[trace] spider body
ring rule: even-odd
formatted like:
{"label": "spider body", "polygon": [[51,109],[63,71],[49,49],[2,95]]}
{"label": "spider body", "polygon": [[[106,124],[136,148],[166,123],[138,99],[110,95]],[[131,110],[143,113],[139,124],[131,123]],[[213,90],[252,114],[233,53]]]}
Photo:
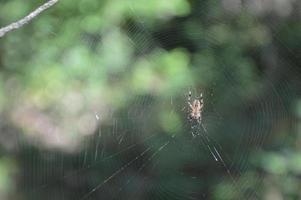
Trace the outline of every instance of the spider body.
{"label": "spider body", "polygon": [[196,122],[201,122],[202,118],[202,113],[204,105],[203,98],[202,99],[202,94],[201,92],[200,97],[193,100],[191,104],[191,92],[190,90],[188,97],[188,104],[190,108],[189,115],[189,120],[198,121]]}

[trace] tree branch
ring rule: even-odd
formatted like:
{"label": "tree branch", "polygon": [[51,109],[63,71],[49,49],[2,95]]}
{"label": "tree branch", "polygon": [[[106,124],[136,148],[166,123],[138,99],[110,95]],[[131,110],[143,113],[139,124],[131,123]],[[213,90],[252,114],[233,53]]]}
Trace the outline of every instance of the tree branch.
{"label": "tree branch", "polygon": [[18,21],[10,24],[4,27],[0,28],[0,38],[4,36],[7,33],[16,29],[18,29],[22,27],[23,26],[28,23],[36,17],[41,13],[52,6],[58,2],[58,0],[49,0],[49,1],[45,3],[39,7],[35,10],[30,13],[26,16]]}

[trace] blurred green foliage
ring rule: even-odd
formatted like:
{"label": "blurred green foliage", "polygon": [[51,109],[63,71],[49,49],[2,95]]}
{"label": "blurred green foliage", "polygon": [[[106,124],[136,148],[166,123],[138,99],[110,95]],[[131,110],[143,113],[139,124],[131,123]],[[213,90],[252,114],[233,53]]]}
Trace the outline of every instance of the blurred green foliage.
{"label": "blurred green foliage", "polygon": [[[301,27],[297,1],[286,1],[287,16],[279,8],[280,2],[271,2],[266,5],[254,1],[208,0],[137,0],[84,0],[79,1],[63,0],[22,28],[8,34],[0,40],[0,124],[1,132],[0,187],[1,199],[80,199],[96,187],[96,190],[87,197],[94,199],[300,199],[300,174],[301,170],[300,137],[300,71]],[[18,0],[0,0],[0,27],[4,26],[24,16],[44,1],[28,2]],[[190,90],[194,99],[203,92],[205,106],[202,122],[208,131],[199,130],[200,136],[194,139],[191,134],[193,127],[187,118],[188,113],[187,96]],[[216,163],[205,143],[208,133],[211,145],[217,148],[223,159]],[[135,162],[123,171],[123,167]]]}

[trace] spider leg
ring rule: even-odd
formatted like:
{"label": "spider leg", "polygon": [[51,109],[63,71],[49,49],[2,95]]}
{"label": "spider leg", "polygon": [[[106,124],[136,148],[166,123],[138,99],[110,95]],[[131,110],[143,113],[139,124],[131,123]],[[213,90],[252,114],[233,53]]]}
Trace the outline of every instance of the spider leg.
{"label": "spider leg", "polygon": [[200,124],[202,120],[201,115],[197,120],[198,123]]}
{"label": "spider leg", "polygon": [[190,92],[189,90],[188,97],[188,101],[190,101],[192,96],[191,90]]}
{"label": "spider leg", "polygon": [[200,99],[201,102],[203,99],[203,94],[201,92],[200,95],[197,97],[195,98]]}

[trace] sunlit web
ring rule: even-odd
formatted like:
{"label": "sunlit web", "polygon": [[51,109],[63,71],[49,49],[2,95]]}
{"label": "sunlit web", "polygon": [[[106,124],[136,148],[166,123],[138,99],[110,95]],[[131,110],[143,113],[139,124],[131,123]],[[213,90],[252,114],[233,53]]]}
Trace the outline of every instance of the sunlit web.
{"label": "sunlit web", "polygon": [[[95,110],[93,114],[98,124],[98,131],[93,137],[87,139],[81,155],[76,156],[76,167],[72,172],[68,171],[70,161],[58,160],[56,168],[60,170],[62,182],[74,182],[74,188],[82,184],[87,186],[86,190],[76,192],[79,200],[101,197],[105,199],[130,199],[134,195],[136,199],[143,198],[144,192],[151,192],[157,199],[171,197],[178,199],[192,199],[200,197],[206,198],[206,194],[211,192],[201,190],[202,181],[202,170],[189,166],[185,169],[180,170],[175,160],[171,158],[172,165],[168,165],[167,161],[161,160],[167,157],[172,157],[184,161],[186,156],[189,162],[197,162],[196,166],[202,167],[215,166],[212,170],[221,175],[219,178],[221,182],[227,175],[236,191],[248,183],[238,184],[236,179],[241,170],[245,170],[247,159],[246,151],[243,146],[234,146],[232,150],[225,150],[216,135],[211,135],[215,130],[225,128],[232,130],[239,140],[245,140],[260,147],[269,131],[269,126],[262,121],[258,122],[252,119],[244,125],[245,129],[237,131],[233,127],[221,121],[226,120],[222,113],[215,105],[218,101],[214,95],[215,91],[208,90],[203,93],[205,106],[201,122],[190,122],[187,118],[188,114],[185,109],[182,113],[185,123],[185,135],[164,135],[147,131],[152,124],[152,115],[151,111],[155,103],[151,97],[146,95],[139,96],[132,100],[132,105],[126,110],[121,113],[112,113],[110,124],[101,124],[102,113]],[[137,17],[138,24],[131,24],[128,31],[133,35],[129,40],[135,45],[139,46],[138,51],[142,54],[151,50],[157,46],[155,39],[148,33],[141,20]],[[182,99],[175,102],[176,97],[171,97],[169,101],[161,100],[171,108],[170,112],[179,112],[183,106],[187,106],[186,96],[191,88],[182,91]],[[273,105],[263,99],[258,107],[251,108],[262,114],[262,118],[273,119],[270,112]],[[225,70],[224,76],[226,83],[225,89],[233,88],[232,75],[230,71]],[[52,183],[48,183],[47,179],[35,190],[47,190]],[[38,163],[37,168],[45,168],[45,177],[52,173],[47,171],[46,167]],[[238,163],[241,168],[236,170],[232,168],[234,162]],[[162,175],[166,176],[172,175],[180,181],[167,177],[159,177]],[[249,196],[256,198],[256,192],[252,191]],[[208,36],[209,42],[215,42],[215,38]],[[89,177],[96,176],[94,180],[88,180],[85,176]],[[64,158],[59,153],[55,159]],[[201,89],[191,86],[196,92]],[[275,97],[279,100],[279,95],[275,92]],[[196,152],[187,156],[186,152]],[[235,152],[234,156],[226,152]],[[145,37],[141,38],[141,30]],[[211,164],[199,165],[206,162]],[[135,12],[134,5],[131,11]],[[233,100],[229,98],[229,103]],[[172,185],[168,180],[174,183]]]}

